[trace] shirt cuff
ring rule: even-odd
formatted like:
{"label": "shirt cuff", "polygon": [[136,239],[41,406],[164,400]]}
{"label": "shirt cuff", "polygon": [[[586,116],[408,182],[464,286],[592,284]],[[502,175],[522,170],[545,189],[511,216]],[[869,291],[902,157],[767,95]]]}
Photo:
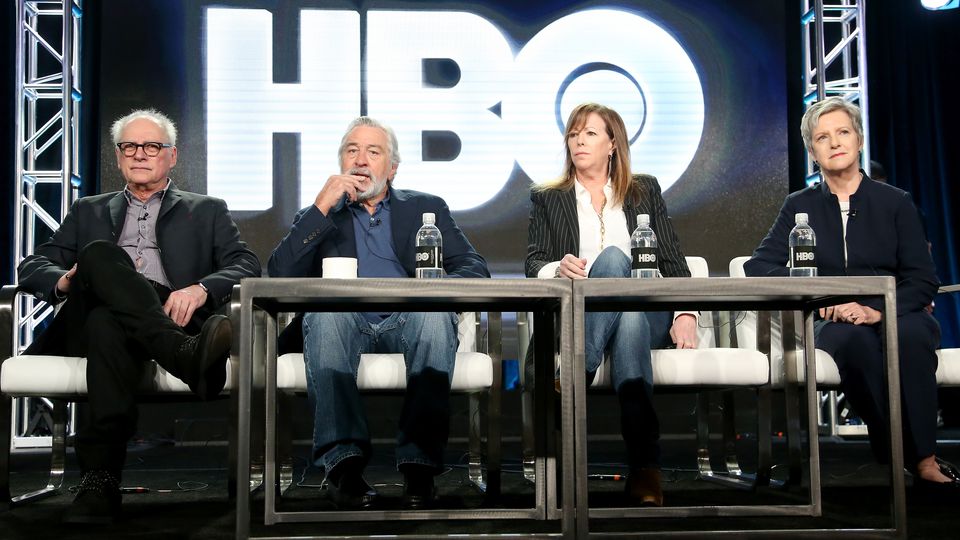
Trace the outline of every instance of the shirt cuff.
{"label": "shirt cuff", "polygon": [[550,278],[555,278],[556,272],[560,265],[560,261],[556,261],[547,264],[543,266],[537,274],[537,278],[545,279]]}
{"label": "shirt cuff", "polygon": [[690,315],[694,316],[696,323],[699,328],[699,320],[700,316],[699,311],[678,311],[674,313],[674,322],[680,315]]}
{"label": "shirt cuff", "polygon": [[67,294],[60,291],[55,284],[53,291],[52,298],[54,299],[55,303],[59,303],[67,298]]}

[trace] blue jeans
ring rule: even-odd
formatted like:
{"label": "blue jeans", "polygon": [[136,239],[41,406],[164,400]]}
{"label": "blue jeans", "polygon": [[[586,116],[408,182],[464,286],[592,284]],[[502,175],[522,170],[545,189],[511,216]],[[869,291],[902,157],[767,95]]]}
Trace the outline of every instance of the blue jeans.
{"label": "blue jeans", "polygon": [[[659,422],[652,404],[653,380],[651,349],[668,347],[671,343],[669,332],[672,323],[672,312],[587,312],[585,319],[585,360],[588,380],[592,380],[607,351],[610,355],[611,381],[620,403],[621,413],[621,431],[627,447],[628,461],[631,468],[659,467]],[[595,260],[589,273],[589,278],[621,278],[630,276],[630,259],[617,247],[607,247]]]}
{"label": "blue jeans", "polygon": [[443,464],[442,454],[449,434],[449,392],[458,344],[457,315],[453,313],[392,313],[380,323],[372,323],[359,313],[307,313],[303,318],[304,354],[310,404],[314,412],[314,433],[313,462],[328,472],[343,459],[357,457],[368,463],[371,452],[369,431],[356,381],[361,354],[369,352],[403,353],[407,370],[406,392],[398,428],[396,458],[397,464],[419,464],[439,470]]}

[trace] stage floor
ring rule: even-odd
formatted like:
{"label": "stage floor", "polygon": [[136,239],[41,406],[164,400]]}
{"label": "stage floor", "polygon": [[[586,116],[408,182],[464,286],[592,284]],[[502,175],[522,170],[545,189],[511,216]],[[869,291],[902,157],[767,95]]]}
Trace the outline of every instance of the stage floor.
{"label": "stage floor", "polygon": [[[138,538],[230,539],[234,537],[234,505],[226,497],[227,447],[222,445],[180,445],[153,441],[131,444],[123,486],[146,488],[147,492],[125,494],[123,520],[110,528],[83,528],[61,525],[58,519],[73,497],[69,490],[50,498],[0,513],[0,537],[8,540]],[[850,528],[885,526],[890,523],[886,468],[873,463],[871,452],[864,441],[823,440],[821,448],[823,475],[824,516],[820,518],[719,518],[592,520],[591,531],[623,532],[655,530]],[[696,479],[694,440],[684,437],[663,440],[665,495],[667,505],[795,504],[804,501],[805,489],[741,491]],[[347,536],[352,535],[473,533],[506,534],[525,532],[559,532],[558,522],[480,520],[468,522],[381,522],[262,525],[254,524],[251,530],[254,535],[288,536],[319,535]],[[442,508],[529,507],[533,502],[533,486],[521,475],[518,444],[506,443],[502,498],[488,502],[467,480],[464,444],[451,443],[446,459],[454,465],[437,480]],[[908,477],[908,530],[910,538],[956,538],[958,500],[921,500],[911,491]],[[308,447],[296,446],[295,485],[282,500],[283,510],[331,508],[318,470],[306,467]],[[399,506],[402,479],[393,466],[392,445],[376,444],[374,458],[365,476],[381,493],[381,506],[386,509]],[[46,453],[36,452],[13,455],[12,489],[16,493],[39,487],[45,482]],[[620,441],[591,441],[589,449],[590,474],[624,474]],[[591,506],[619,506],[623,481],[597,479],[590,482]],[[960,443],[941,443],[940,455],[949,461],[960,462]],[[66,487],[77,483],[80,475],[70,454]],[[742,441],[744,469],[750,470],[752,440]],[[262,521],[262,493],[256,493],[253,505],[255,519]],[[775,455],[781,463],[785,449],[782,441],[774,444]],[[960,439],[960,431],[941,433],[946,439]],[[783,467],[774,470],[774,478],[784,477]]]}

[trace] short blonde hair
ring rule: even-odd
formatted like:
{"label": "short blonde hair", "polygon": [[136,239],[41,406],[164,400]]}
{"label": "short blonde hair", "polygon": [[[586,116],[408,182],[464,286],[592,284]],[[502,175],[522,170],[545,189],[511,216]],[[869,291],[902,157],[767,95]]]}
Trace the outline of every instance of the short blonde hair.
{"label": "short blonde hair", "polygon": [[812,137],[821,116],[834,111],[841,110],[847,113],[852,123],[861,143],[864,141],[864,136],[861,111],[858,106],[840,97],[832,96],[817,102],[810,106],[804,114],[801,121],[801,133],[804,144],[809,152],[813,152],[813,144]]}

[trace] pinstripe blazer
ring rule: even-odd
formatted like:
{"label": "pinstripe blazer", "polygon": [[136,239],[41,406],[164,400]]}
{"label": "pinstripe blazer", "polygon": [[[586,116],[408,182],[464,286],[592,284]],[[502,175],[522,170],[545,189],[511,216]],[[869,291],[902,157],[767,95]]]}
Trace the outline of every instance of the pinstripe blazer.
{"label": "pinstripe blazer", "polygon": [[[528,228],[528,249],[525,264],[526,277],[536,277],[543,265],[560,260],[566,254],[579,254],[579,229],[575,190],[537,189],[531,191],[532,206]],[[656,178],[650,175],[638,174],[633,177],[639,195],[622,203],[629,234],[636,228],[638,214],[645,213],[651,215],[651,226],[657,236],[659,252],[659,267],[663,277],[691,277],[677,236],[673,228]]]}

